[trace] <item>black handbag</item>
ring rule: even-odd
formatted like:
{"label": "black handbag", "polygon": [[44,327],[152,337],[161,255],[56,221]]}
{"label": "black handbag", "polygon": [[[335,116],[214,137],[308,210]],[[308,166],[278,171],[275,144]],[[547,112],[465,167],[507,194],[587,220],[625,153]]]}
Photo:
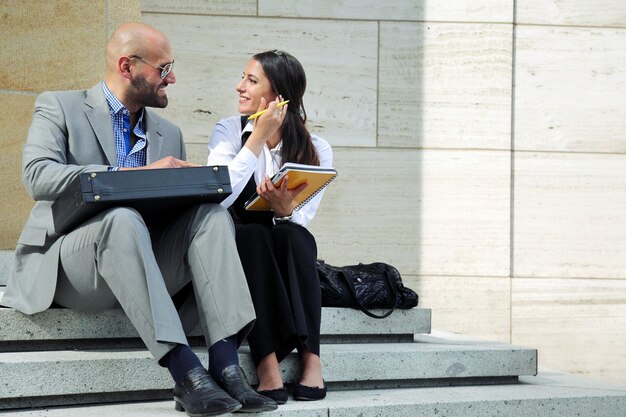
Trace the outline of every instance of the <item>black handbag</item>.
{"label": "black handbag", "polygon": [[200,167],[153,169],[97,172],[79,174],[52,205],[53,222],[57,233],[67,233],[101,211],[113,207],[130,207],[136,209],[142,216],[147,225],[162,224],[191,206],[203,203],[219,203],[232,193],[231,183],[227,166],[204,166]]}
{"label": "black handbag", "polygon": [[[418,294],[403,285],[400,274],[396,268],[386,263],[378,262],[367,264],[362,263],[340,267],[330,265],[321,260],[317,260],[316,265],[322,292],[322,306],[329,307],[346,307],[359,309],[368,316],[375,318],[386,318],[396,309],[408,309],[418,306]],[[388,311],[380,315],[371,312],[370,309],[388,309]]]}

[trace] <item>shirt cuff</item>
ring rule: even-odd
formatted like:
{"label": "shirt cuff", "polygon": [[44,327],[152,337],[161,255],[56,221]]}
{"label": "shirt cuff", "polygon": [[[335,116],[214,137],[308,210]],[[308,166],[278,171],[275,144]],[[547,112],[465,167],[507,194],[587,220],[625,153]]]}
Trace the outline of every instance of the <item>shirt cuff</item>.
{"label": "shirt cuff", "polygon": [[294,210],[291,216],[291,217],[290,221],[294,223],[298,224],[304,227],[308,226],[307,225],[306,217],[304,215],[300,210]]}

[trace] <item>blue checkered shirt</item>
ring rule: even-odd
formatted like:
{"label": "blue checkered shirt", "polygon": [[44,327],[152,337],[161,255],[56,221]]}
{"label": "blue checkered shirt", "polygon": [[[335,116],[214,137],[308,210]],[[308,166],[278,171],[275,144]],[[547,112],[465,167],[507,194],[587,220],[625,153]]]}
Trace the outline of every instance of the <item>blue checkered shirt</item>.
{"label": "blue checkered shirt", "polygon": [[133,131],[134,135],[138,138],[131,150],[130,131],[130,112],[117,98],[109,89],[104,81],[102,83],[104,93],[110,110],[116,147],[117,165],[111,169],[116,170],[120,167],[137,167],[146,165],[147,157],[147,153],[146,148],[147,144],[146,133],[143,124],[144,111],[142,110],[141,115]]}

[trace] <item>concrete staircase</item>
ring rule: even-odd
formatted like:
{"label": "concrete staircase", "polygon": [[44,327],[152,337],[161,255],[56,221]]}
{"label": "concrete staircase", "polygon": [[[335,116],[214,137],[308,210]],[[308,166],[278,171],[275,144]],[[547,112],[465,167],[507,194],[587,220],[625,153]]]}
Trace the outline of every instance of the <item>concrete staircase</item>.
{"label": "concrete staircase", "polygon": [[[262,415],[294,417],[315,416],[512,416],[538,415],[552,417],[570,415],[620,417],[626,416],[626,387],[616,387],[554,372],[537,373],[537,351],[533,349],[492,342],[471,340],[450,334],[431,332],[431,310],[420,308],[395,312],[385,320],[370,319],[357,310],[324,308],[322,319],[322,359],[329,392],[327,400],[310,403],[290,401],[274,412]],[[158,366],[144,347],[121,309],[87,313],[55,308],[30,317],[10,309],[0,308],[0,413],[9,416],[155,416],[178,415],[174,410],[170,392],[172,385],[168,372]],[[296,381],[298,376],[296,358],[293,354],[282,363],[282,371],[287,382]],[[0,285],[4,285],[12,253],[0,251]],[[195,330],[189,340],[206,365],[206,353],[200,333]],[[254,372],[246,346],[240,350],[240,361],[249,378],[254,381]]]}

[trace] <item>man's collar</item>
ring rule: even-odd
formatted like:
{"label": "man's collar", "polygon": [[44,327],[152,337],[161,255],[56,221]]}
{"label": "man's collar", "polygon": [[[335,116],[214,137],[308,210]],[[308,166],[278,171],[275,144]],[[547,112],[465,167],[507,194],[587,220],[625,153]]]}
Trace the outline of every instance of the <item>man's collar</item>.
{"label": "man's collar", "polygon": [[115,96],[107,86],[105,81],[102,81],[102,88],[106,99],[110,109],[113,114],[117,114],[121,111],[126,109],[119,99]]}
{"label": "man's collar", "polygon": [[[102,88],[108,104],[112,114],[117,114],[121,111],[128,110],[121,102],[111,91],[107,86],[105,81],[102,81]],[[144,108],[142,108],[139,115],[138,124],[142,124],[143,120],[144,112]]]}

